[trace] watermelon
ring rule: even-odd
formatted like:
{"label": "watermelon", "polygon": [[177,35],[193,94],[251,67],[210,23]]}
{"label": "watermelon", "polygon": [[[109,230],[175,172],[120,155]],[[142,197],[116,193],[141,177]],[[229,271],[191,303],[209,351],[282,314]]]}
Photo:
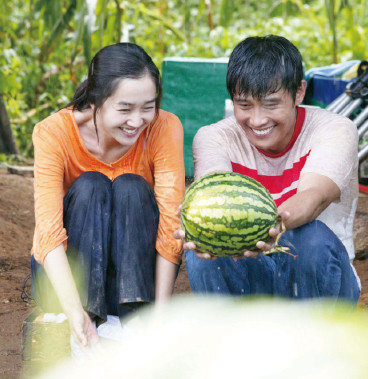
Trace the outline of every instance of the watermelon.
{"label": "watermelon", "polygon": [[267,189],[255,180],[247,176],[230,172],[217,172],[204,176],[193,182],[187,190],[182,204],[181,215],[182,227],[186,234],[186,240],[195,243],[198,250],[202,252],[207,252],[217,257],[239,255],[248,250],[257,250],[256,243],[261,240],[267,242],[270,238],[268,233],[269,229],[276,226],[278,217],[276,205]]}

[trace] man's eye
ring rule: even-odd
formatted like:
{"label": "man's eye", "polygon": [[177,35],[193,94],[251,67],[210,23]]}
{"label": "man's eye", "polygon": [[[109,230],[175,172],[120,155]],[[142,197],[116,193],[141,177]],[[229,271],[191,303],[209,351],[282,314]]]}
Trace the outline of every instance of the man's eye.
{"label": "man's eye", "polygon": [[239,107],[243,109],[246,109],[250,107],[249,104],[239,104]]}
{"label": "man's eye", "polygon": [[129,109],[120,109],[119,112],[126,113],[127,113],[131,110]]}
{"label": "man's eye", "polygon": [[265,107],[268,108],[272,108],[276,107],[277,104],[275,103],[268,103],[270,104],[265,104]]}

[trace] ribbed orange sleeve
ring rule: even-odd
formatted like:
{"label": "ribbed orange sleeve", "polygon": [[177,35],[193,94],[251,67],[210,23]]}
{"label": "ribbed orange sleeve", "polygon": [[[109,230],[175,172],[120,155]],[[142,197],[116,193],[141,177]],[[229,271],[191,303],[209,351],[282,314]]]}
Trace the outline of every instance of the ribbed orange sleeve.
{"label": "ribbed orange sleeve", "polygon": [[64,158],[60,143],[61,136],[54,134],[53,130],[44,125],[38,124],[35,128],[33,133],[34,155],[35,164],[34,168],[35,220],[35,230],[33,242],[33,253],[35,258],[39,263],[43,263],[46,254],[62,243],[67,239],[66,231],[63,226],[63,201],[64,193],[63,188],[64,166]]}
{"label": "ribbed orange sleeve", "polygon": [[152,146],[152,157],[154,177],[154,191],[160,212],[160,218],[156,245],[156,249],[163,257],[169,261],[177,264],[180,260],[182,251],[182,243],[172,237],[174,231],[180,227],[180,217],[177,210],[183,199],[185,188],[185,180],[183,154],[183,131],[182,126],[178,118],[173,115],[169,116],[162,123],[155,133],[153,133],[151,142]]}

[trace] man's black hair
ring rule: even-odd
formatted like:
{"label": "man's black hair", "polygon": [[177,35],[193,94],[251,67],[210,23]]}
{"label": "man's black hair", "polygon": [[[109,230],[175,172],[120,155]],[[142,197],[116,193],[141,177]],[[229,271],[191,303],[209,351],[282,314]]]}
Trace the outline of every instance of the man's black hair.
{"label": "man's black hair", "polygon": [[303,77],[302,57],[297,48],[288,40],[280,36],[270,35],[262,37],[248,37],[237,45],[230,56],[226,79],[228,91],[232,100],[236,95],[245,96],[251,95],[252,97],[260,100],[270,93],[274,93],[283,88],[290,93],[295,102],[297,89],[300,87]]}

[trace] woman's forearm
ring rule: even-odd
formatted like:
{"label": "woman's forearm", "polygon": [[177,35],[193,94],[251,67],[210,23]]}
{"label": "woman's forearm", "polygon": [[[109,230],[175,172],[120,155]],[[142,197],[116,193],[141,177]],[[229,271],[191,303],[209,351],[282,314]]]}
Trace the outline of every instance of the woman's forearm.
{"label": "woman's forearm", "polygon": [[47,255],[44,262],[44,268],[54,288],[63,309],[68,318],[75,312],[82,312],[83,310],[79,295],[73,278],[63,245],[61,244],[50,252]]}
{"label": "woman's forearm", "polygon": [[175,264],[170,262],[161,256],[162,255],[157,254],[156,262],[155,291],[155,297],[156,303],[164,302],[167,299],[172,295],[174,289],[174,285],[176,278],[178,266]]}
{"label": "woman's forearm", "polygon": [[64,312],[68,318],[71,332],[75,342],[85,347],[94,344],[98,342],[98,336],[90,318],[83,308],[81,303],[80,298],[69,264],[63,245],[61,244],[49,253],[46,257],[44,263],[44,268],[54,288]]}

